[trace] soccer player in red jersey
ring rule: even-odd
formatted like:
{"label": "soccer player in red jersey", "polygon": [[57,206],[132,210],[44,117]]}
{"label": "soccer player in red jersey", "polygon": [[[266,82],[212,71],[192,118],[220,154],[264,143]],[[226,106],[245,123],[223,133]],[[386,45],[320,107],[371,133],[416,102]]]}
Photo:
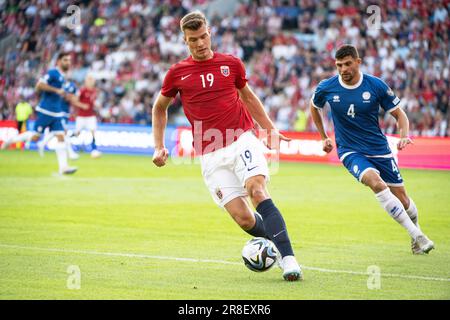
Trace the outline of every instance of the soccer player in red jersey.
{"label": "soccer player in red jersey", "polygon": [[94,108],[95,106],[95,101],[97,96],[97,92],[95,86],[95,78],[91,75],[87,75],[85,81],[84,86],[80,90],[79,101],[89,106],[87,109],[77,108],[76,126],[76,135],[79,135],[83,129],[90,131],[92,135],[92,141],[91,145],[92,149],[91,153],[91,157],[96,158],[101,157],[101,152],[97,150],[95,139],[95,132],[97,128],[97,120]]}
{"label": "soccer player in red jersey", "polygon": [[[159,167],[164,166],[168,157],[168,151],[164,145],[164,131],[167,124],[167,109],[175,96],[179,93],[186,116],[192,126],[195,153],[200,156],[201,167],[204,180],[213,198],[218,205],[226,210],[241,228],[251,235],[268,238],[274,242],[282,257],[280,265],[283,270],[284,280],[291,281],[302,279],[301,269],[295,258],[283,217],[273,202],[266,188],[266,183],[269,179],[269,171],[262,144],[253,133],[254,126],[253,117],[262,128],[270,133],[267,144],[269,148],[278,148],[280,139],[290,141],[276,129],[266,113],[261,102],[248,85],[243,63],[237,57],[212,51],[210,30],[205,17],[201,12],[196,11],[188,14],[181,19],[180,26],[190,53],[189,57],[173,65],[166,74],[161,91],[153,105],[153,130],[155,142],[154,164]],[[255,214],[246,200],[248,195],[257,212]]]}

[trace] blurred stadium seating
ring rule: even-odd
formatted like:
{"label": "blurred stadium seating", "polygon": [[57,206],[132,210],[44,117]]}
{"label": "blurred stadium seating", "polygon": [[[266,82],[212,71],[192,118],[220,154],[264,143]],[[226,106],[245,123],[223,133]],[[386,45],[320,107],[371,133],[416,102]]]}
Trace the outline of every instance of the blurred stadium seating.
{"label": "blurred stadium seating", "polygon": [[[245,61],[250,84],[262,100],[268,112],[281,130],[313,131],[313,127],[307,108],[313,89],[320,80],[335,73],[333,57],[335,48],[344,43],[350,43],[357,46],[363,59],[363,71],[381,77],[394,89],[410,119],[412,135],[433,136],[449,136],[450,57],[449,44],[450,22],[449,15],[450,1],[391,0],[387,1],[321,1],[315,0],[301,1],[263,0],[259,1],[143,0],[52,1],[48,0],[16,1],[0,0],[0,120],[14,119],[14,106],[23,98],[35,106],[38,98],[33,89],[36,81],[53,62],[58,51],[70,51],[73,56],[73,78],[80,84],[87,72],[93,72],[98,80],[101,122],[151,124],[151,106],[160,88],[163,77],[169,66],[187,55],[179,28],[179,19],[190,10],[199,9],[207,13],[211,24],[214,50],[234,54]],[[381,9],[381,29],[367,27],[370,14],[365,10],[374,3]],[[81,22],[76,28],[67,28],[68,17],[67,8],[71,4],[79,5]],[[170,123],[187,124],[178,99],[170,109]],[[382,114],[379,119],[386,134],[397,132],[393,118]],[[331,125],[329,113],[326,121]]]}

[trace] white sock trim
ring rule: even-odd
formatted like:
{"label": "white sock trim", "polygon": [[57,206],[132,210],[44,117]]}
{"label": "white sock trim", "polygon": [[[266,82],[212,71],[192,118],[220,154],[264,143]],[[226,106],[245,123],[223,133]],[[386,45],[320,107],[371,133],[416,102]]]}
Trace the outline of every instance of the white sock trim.
{"label": "white sock trim", "polygon": [[390,194],[392,194],[389,188],[387,188],[380,192],[375,194],[376,198],[380,201],[386,201],[390,198]]}
{"label": "white sock trim", "polygon": [[372,170],[379,174],[381,173],[376,169],[371,167],[370,167],[368,168],[367,168],[360,173],[362,174],[360,174],[358,179],[360,183],[361,182],[362,183],[363,176],[369,171]]}

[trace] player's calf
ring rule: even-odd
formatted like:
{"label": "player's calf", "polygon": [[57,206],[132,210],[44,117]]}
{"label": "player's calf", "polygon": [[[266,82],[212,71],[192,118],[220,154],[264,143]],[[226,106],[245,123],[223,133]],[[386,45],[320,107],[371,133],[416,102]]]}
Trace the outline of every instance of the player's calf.
{"label": "player's calf", "polygon": [[253,213],[244,197],[239,197],[230,201],[224,206],[227,211],[236,223],[246,232],[251,235],[255,237],[266,237],[266,233],[264,228],[264,224],[261,215],[258,213]]}

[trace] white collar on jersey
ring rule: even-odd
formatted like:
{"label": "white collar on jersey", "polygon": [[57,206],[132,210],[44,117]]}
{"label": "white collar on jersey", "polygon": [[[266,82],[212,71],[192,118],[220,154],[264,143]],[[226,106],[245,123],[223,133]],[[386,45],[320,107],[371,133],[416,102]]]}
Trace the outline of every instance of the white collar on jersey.
{"label": "white collar on jersey", "polygon": [[358,73],[360,74],[360,78],[359,80],[356,84],[352,85],[348,85],[344,83],[340,75],[338,77],[339,82],[341,86],[347,89],[354,89],[358,88],[361,84],[363,80],[363,75],[361,71]]}

